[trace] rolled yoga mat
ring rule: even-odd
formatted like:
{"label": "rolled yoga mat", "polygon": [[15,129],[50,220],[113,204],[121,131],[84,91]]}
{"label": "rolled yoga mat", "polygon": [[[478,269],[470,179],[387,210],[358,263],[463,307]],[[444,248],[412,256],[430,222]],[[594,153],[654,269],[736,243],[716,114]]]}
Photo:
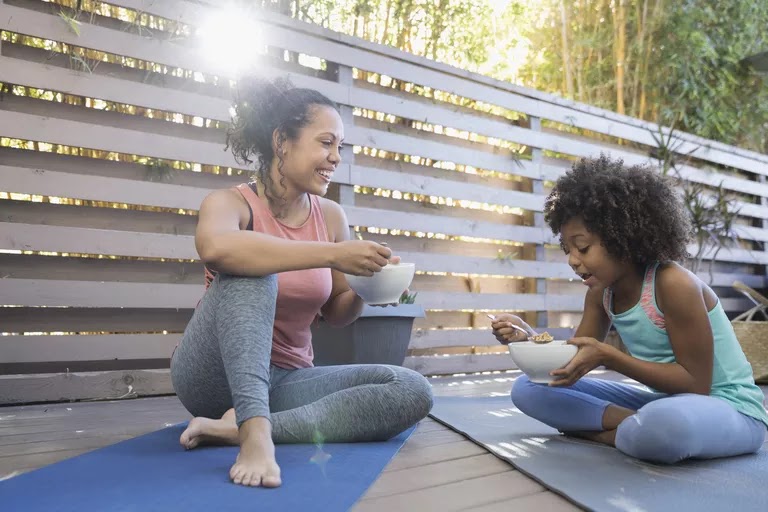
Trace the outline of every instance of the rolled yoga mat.
{"label": "rolled yoga mat", "polygon": [[628,457],[614,448],[588,441],[566,437],[554,429],[519,412],[508,397],[436,397],[431,417],[477,443],[551,490],[580,506],[596,512],[659,512],[691,510],[698,512],[720,512],[724,511],[755,512],[768,512],[768,453],[765,444],[758,454],[703,461],[686,461],[673,465],[656,465]]}
{"label": "rolled yoga mat", "polygon": [[283,486],[273,489],[243,487],[230,482],[228,474],[238,452],[238,447],[202,447],[186,452],[179,444],[178,439],[185,425],[177,425],[91,452],[0,482],[0,510],[5,512],[100,511],[185,511],[347,511],[362,496],[412,433],[413,428],[386,442],[313,445],[309,444],[277,445],[276,452],[282,475]]}

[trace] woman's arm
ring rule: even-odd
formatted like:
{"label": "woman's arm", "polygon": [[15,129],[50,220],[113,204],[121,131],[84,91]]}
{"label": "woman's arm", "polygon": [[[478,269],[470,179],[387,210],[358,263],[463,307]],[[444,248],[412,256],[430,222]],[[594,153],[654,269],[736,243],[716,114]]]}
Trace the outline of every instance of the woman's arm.
{"label": "woman's arm", "polygon": [[[332,269],[332,289],[330,297],[321,309],[322,316],[328,324],[334,327],[343,327],[352,323],[358,318],[362,312],[364,303],[360,297],[350,288],[343,273]],[[350,239],[349,227],[346,215],[341,206],[333,201],[321,198],[321,202],[329,234],[333,242],[342,242]]]}
{"label": "woman's arm", "polygon": [[714,352],[714,341],[706,305],[700,284],[695,276],[675,264],[658,269],[656,280],[657,284],[657,301],[664,314],[666,328],[675,357],[676,363],[660,363],[648,362],[634,358],[615,349],[606,351],[604,362],[605,366],[662,392],[670,394],[693,393],[708,395],[711,387]]}
{"label": "woman's arm", "polygon": [[288,271],[313,268],[333,267],[336,263],[336,249],[334,243],[305,242],[287,240],[262,233],[244,230],[250,218],[250,211],[246,202],[236,190],[225,189],[214,191],[205,198],[200,208],[195,238],[196,249],[203,262],[211,268],[226,273],[245,276],[262,276]]}

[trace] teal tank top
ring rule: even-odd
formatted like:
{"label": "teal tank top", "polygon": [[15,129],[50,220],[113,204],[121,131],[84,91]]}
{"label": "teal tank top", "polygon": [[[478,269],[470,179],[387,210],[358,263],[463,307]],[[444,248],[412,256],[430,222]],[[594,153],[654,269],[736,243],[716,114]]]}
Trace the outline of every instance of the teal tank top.
{"label": "teal tank top", "polygon": [[[755,384],[752,369],[742,350],[731,324],[719,301],[708,314],[714,337],[714,363],[710,395],[725,400],[740,412],[763,422],[768,426],[768,416],[763,404],[764,396],[760,388]],[[604,290],[603,300],[605,309],[628,351],[633,357],[650,362],[667,363],[676,362],[665,326],[664,316],[658,307],[655,295],[655,278],[659,262],[649,266],[646,270],[640,301],[630,309],[620,314],[613,314],[613,297],[611,289]]]}

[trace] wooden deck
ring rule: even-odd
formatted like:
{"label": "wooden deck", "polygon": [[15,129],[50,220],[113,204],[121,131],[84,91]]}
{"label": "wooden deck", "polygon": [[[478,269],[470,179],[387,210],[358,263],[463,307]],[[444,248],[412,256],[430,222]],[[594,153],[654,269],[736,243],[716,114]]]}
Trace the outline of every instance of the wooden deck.
{"label": "wooden deck", "polygon": [[[416,431],[356,506],[355,512],[403,510],[462,510],[485,511],[506,510],[548,512],[575,511],[579,509],[473,443],[431,419],[420,422]],[[87,402],[9,407],[0,408],[0,478],[6,478],[177,423],[187,421],[190,416],[174,396],[103,402]],[[435,395],[484,395],[509,392],[514,374],[432,379]]]}
{"label": "wooden deck", "polygon": [[[421,422],[414,433],[355,507],[354,512],[372,512],[396,510],[467,510],[487,512],[513,510],[520,512],[566,512],[581,510],[455,432],[428,418]],[[0,407],[0,480],[177,423],[189,420],[189,415],[175,396],[104,402],[86,402],[10,407]],[[517,372],[431,379],[435,396],[488,396],[508,394]],[[616,380],[624,379],[620,374],[603,373],[601,377]]]}
{"label": "wooden deck", "polygon": [[[488,512],[514,510],[518,512],[572,512],[580,509],[495,457],[485,450],[431,419],[425,419],[380,476],[354,508],[354,512],[372,512],[398,510],[430,510],[453,511],[466,510]],[[189,415],[174,396],[103,402],[87,402],[0,408],[0,479],[9,477],[177,423],[189,420]],[[482,396],[507,395],[517,372],[510,373],[431,379],[436,396]],[[623,376],[606,372],[599,376],[613,380],[622,380]]]}
{"label": "wooden deck", "polygon": [[[431,419],[425,419],[380,476],[354,508],[354,512],[372,512],[398,510],[430,510],[453,511],[465,510],[488,512],[514,510],[518,512],[572,512],[580,509],[495,457],[485,450]],[[0,408],[0,479],[9,477],[177,423],[188,420],[189,416],[175,396],[104,402],[87,402]],[[436,396],[482,396],[507,395],[517,372],[510,373],[431,379]],[[600,377],[621,381],[623,376],[605,372]]]}

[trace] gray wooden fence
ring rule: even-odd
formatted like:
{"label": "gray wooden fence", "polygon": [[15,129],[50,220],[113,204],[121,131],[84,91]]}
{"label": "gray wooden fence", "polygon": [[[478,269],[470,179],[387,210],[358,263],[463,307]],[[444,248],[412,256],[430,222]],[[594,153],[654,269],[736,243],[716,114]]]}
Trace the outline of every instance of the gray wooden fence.
{"label": "gray wooden fence", "polygon": [[[198,206],[208,192],[247,180],[248,175],[224,149],[224,134],[229,118],[232,70],[201,58],[195,31],[217,9],[216,2],[131,0],[85,1],[77,21],[71,21],[73,1],[0,0],[0,83],[0,278],[0,403],[172,393],[168,375],[169,356],[202,292],[202,268],[192,242]],[[578,157],[607,152],[630,163],[647,162],[658,126],[453,68],[267,12],[257,12],[253,30],[264,44],[256,68],[266,76],[289,74],[295,84],[318,89],[342,105],[348,146],[331,195],[345,207],[351,226],[366,238],[385,242],[419,270],[412,287],[428,315],[415,323],[407,365],[429,375],[508,370],[513,362],[489,334],[486,312],[517,311],[539,326],[565,336],[579,321],[583,292],[542,221],[543,200],[552,182]],[[768,157],[682,133],[676,141],[678,153],[692,155],[681,169],[686,179],[711,186],[722,185],[738,199],[740,247],[719,252],[713,281],[727,310],[737,313],[746,305],[728,290],[735,278],[761,288],[765,281]]]}

